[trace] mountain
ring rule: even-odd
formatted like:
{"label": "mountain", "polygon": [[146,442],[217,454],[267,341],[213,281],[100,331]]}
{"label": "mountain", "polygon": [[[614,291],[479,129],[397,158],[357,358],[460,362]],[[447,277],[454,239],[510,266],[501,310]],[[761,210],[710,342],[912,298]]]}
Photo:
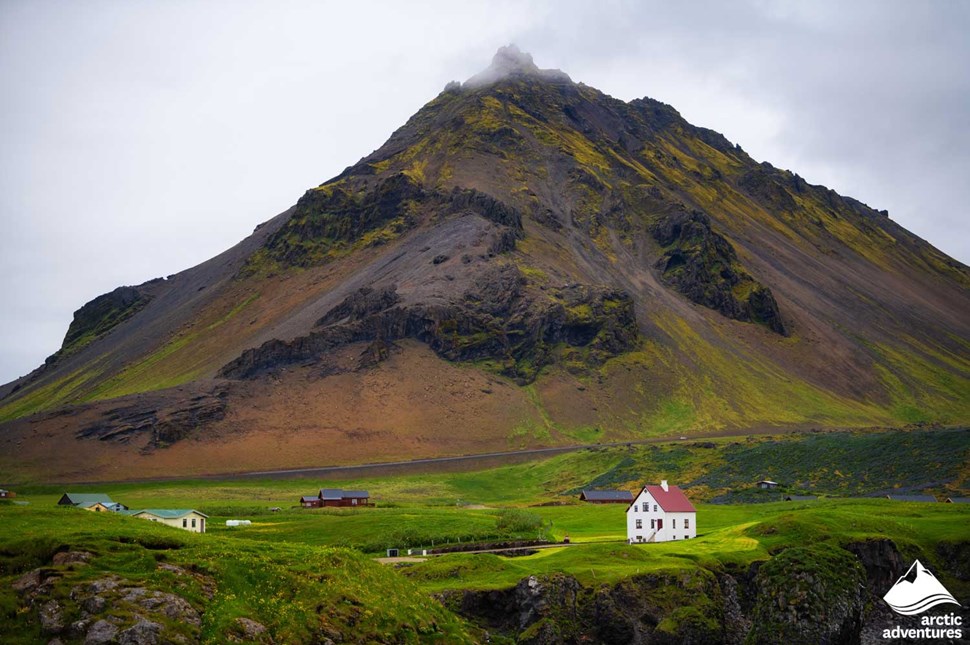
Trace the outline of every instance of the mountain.
{"label": "mountain", "polygon": [[533,63],[531,56],[509,47],[500,49],[489,68],[462,84],[451,82],[376,151],[302,197],[233,248],[193,269],[100,296],[77,311],[60,350],[30,375],[0,388],[0,471],[6,479],[53,478],[87,480],[224,472],[476,453],[521,447],[634,440],[653,436],[762,430],[967,423],[970,411],[970,271],[871,207],[750,157],[720,134],[688,123],[670,106],[648,98],[624,102]]}

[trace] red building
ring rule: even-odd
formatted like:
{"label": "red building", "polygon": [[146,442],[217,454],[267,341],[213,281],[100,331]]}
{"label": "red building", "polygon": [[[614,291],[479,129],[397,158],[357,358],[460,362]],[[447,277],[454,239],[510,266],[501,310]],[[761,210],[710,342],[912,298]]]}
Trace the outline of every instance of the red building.
{"label": "red building", "polygon": [[305,496],[301,497],[300,505],[305,508],[328,507],[348,507],[373,506],[369,499],[369,491],[359,490],[325,489],[321,489],[316,497]]}

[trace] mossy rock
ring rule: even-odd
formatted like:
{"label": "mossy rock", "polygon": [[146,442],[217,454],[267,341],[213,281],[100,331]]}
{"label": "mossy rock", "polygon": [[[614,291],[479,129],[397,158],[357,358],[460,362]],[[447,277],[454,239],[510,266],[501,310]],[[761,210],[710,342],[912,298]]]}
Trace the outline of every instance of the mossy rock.
{"label": "mossy rock", "polygon": [[775,644],[781,642],[793,644],[846,643],[857,639],[861,626],[863,603],[862,591],[866,581],[865,573],[859,561],[850,552],[824,543],[808,547],[789,547],[759,568],[755,581],[758,591],[757,598],[752,614],[752,628],[745,642],[752,644]]}

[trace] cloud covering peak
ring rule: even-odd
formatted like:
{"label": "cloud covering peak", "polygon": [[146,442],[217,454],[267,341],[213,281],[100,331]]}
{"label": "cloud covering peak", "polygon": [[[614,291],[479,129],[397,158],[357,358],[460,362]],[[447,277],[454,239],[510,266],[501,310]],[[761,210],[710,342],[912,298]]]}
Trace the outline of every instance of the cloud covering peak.
{"label": "cloud covering peak", "polygon": [[571,78],[565,73],[557,69],[540,69],[535,65],[532,55],[521,51],[514,43],[499,48],[488,68],[465,81],[464,87],[475,88],[485,86],[506,78],[536,77],[547,81],[558,82],[571,82]]}

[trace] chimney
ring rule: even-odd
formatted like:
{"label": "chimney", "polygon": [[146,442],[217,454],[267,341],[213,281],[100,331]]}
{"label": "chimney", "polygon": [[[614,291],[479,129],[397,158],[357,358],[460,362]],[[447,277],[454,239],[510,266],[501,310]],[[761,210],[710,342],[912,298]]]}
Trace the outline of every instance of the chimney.
{"label": "chimney", "polygon": [[660,485],[664,492],[668,492],[668,484],[667,480],[661,480],[661,484]]}

